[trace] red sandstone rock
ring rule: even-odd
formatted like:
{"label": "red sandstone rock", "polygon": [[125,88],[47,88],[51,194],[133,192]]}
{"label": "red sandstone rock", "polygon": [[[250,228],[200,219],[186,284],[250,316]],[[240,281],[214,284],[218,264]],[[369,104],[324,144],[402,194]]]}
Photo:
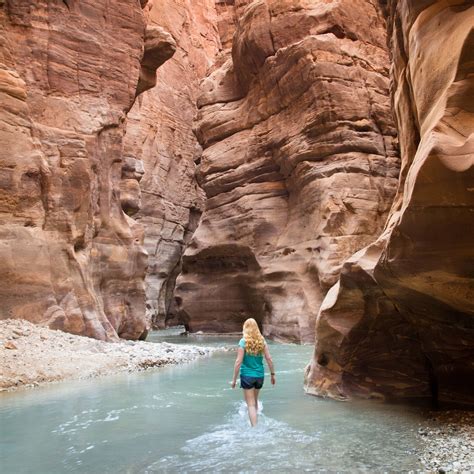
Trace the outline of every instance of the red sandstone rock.
{"label": "red sandstone rock", "polygon": [[145,36],[144,53],[141,62],[140,76],[137,88],[137,95],[155,86],[156,84],[156,70],[166,61],[172,57],[176,50],[176,44],[172,36],[162,28],[152,25],[146,27]]}
{"label": "red sandstone rock", "polygon": [[[214,0],[191,1],[187,0],[150,0],[144,11],[149,29],[165,29],[176,41],[176,54],[157,71],[156,86],[139,96],[128,116],[124,148],[127,166],[133,173],[137,166],[142,166],[143,177],[140,182],[127,180],[122,189],[122,206],[144,227],[145,247],[148,254],[148,267],[146,277],[146,317],[157,327],[163,327],[174,315],[173,292],[183,250],[196,226],[204,204],[204,197],[195,180],[195,161],[200,159],[201,149],[192,131],[193,119],[196,112],[196,99],[200,83],[219,48],[219,40],[215,26],[216,16]],[[123,178],[130,173],[125,166],[122,170]]]}
{"label": "red sandstone rock", "polygon": [[[146,333],[147,325],[144,313],[144,276],[147,257],[142,247],[143,235],[141,228],[122,211],[120,197],[124,119],[135,98],[144,44],[144,19],[139,3],[131,0],[64,2],[11,0],[1,6],[0,91],[2,107],[0,114],[0,288],[0,318],[21,318],[71,332],[101,339],[138,338]],[[133,195],[136,177],[128,175],[122,189]],[[136,207],[133,197],[128,197],[125,209]]]}
{"label": "red sandstone rock", "polygon": [[331,289],[322,305],[317,324],[315,354],[307,373],[306,388],[309,393],[340,398],[357,396],[390,398],[431,396],[453,401],[474,402],[474,331],[473,327],[474,307],[474,228],[473,224],[474,196],[473,160],[474,152],[474,101],[473,97],[474,11],[471,2],[393,0],[388,2],[389,35],[393,61],[393,99],[400,140],[402,167],[399,189],[386,228],[377,241],[354,255],[344,265],[339,282]]}
{"label": "red sandstone rock", "polygon": [[206,208],[196,232],[183,258],[183,270],[178,279],[176,294],[183,320],[192,331],[239,331],[243,320],[251,315],[262,323],[265,334],[282,339],[313,341],[315,319],[325,292],[337,281],[342,263],[356,250],[365,246],[381,231],[397,186],[398,164],[394,127],[391,120],[388,77],[389,64],[383,18],[370,1],[345,2],[259,1],[237,3],[237,23],[232,48],[232,59],[219,58],[214,69],[203,83],[196,133],[204,149],[197,177],[207,196]]}
{"label": "red sandstone rock", "polygon": [[[438,390],[442,399],[472,401],[474,339],[473,328],[473,202],[472,7],[469,1],[390,0],[386,6],[393,66],[393,105],[400,138],[403,171],[396,191],[399,164],[388,96],[388,61],[383,20],[373,1],[365,0],[331,2],[296,0],[169,0],[92,2],[0,0],[0,57],[0,223],[0,318],[21,318],[101,339],[145,337],[152,317],[157,326],[174,317],[172,294],[183,249],[197,225],[205,199],[194,179],[195,163],[199,163],[198,178],[208,198],[205,211],[185,256],[176,294],[181,316],[191,330],[238,331],[244,318],[252,316],[261,322],[266,336],[310,342],[318,314],[315,355],[306,375],[307,392],[330,397],[420,397]],[[200,108],[195,128],[203,153],[191,130],[195,104]],[[145,315],[143,280],[148,262]],[[385,229],[384,223],[394,196],[395,200]],[[176,50],[174,57],[154,72]]]}

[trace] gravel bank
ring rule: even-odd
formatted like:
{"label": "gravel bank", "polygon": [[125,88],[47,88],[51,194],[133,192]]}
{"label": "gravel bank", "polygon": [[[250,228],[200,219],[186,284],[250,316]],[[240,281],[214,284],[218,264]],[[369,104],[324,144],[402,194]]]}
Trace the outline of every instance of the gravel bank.
{"label": "gravel bank", "polygon": [[433,412],[432,417],[417,431],[422,441],[424,448],[420,455],[420,460],[428,471],[441,473],[445,472],[474,473],[474,412],[469,412],[458,410],[451,410],[443,412]]}
{"label": "gravel bank", "polygon": [[178,345],[166,343],[156,343],[137,341],[106,342],[53,330],[35,325],[23,320],[0,320],[0,391],[13,390],[17,388],[70,379],[88,378],[125,371],[138,371],[170,364],[184,363],[208,355],[220,348],[215,348],[187,345]]}

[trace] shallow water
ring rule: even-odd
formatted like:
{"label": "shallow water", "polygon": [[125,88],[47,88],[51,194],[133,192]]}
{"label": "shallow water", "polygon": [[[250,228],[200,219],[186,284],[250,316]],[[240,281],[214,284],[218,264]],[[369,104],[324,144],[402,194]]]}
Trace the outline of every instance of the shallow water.
{"label": "shallow water", "polygon": [[[263,407],[257,428],[250,428],[240,389],[232,390],[229,385],[235,353],[222,353],[182,366],[172,366],[137,374],[123,374],[94,380],[66,382],[32,390],[0,395],[0,471],[7,473],[50,473],[71,472],[94,473],[257,472],[349,472],[393,472],[422,469],[413,453],[417,443],[416,432],[421,416],[418,408],[368,403],[341,403],[323,400],[303,394],[303,370],[311,356],[312,346],[270,344],[277,372],[277,386],[271,387],[267,380],[261,392]],[[210,345],[237,344],[238,338],[226,339],[202,336],[181,337],[169,332],[151,335],[151,340]]]}

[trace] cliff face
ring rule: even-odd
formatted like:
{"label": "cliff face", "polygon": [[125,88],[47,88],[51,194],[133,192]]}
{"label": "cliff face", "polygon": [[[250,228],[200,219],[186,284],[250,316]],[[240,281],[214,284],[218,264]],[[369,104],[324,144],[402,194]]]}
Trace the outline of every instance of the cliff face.
{"label": "cliff face", "polygon": [[122,173],[124,121],[137,93],[151,86],[149,74],[172,54],[175,46],[171,37],[163,32],[146,30],[140,3],[133,0],[89,1],[8,0],[0,2],[1,39],[0,58],[0,91],[2,107],[0,114],[0,280],[0,318],[22,318],[74,333],[105,339],[143,337],[146,332],[143,279],[146,266],[146,255],[142,246],[143,234],[141,228],[121,210],[120,192],[122,176],[127,182],[125,187],[133,187],[140,175],[139,170],[127,163]]}
{"label": "cliff face", "polygon": [[[260,322],[266,335],[281,339],[316,343],[314,357],[306,372],[306,389],[310,393],[338,398],[438,396],[443,399],[473,401],[474,310],[473,135],[474,122],[472,1],[410,0],[317,2],[302,0],[112,0],[105,2],[0,0],[0,280],[0,318],[21,318],[70,332],[102,339],[145,337],[152,320],[156,327],[182,319],[191,331],[240,331],[242,321],[251,315]],[[390,61],[392,83],[390,100],[389,81]]]}
{"label": "cliff face", "polygon": [[315,355],[308,369],[306,387],[310,393],[341,398],[354,396],[403,397],[430,395],[449,400],[474,401],[474,325],[474,245],[474,178],[472,157],[474,152],[474,65],[474,9],[469,1],[435,1],[391,0],[387,6],[390,45],[393,59],[393,106],[399,132],[402,166],[399,189],[387,226],[378,240],[353,256],[344,265],[339,282],[331,289],[322,306],[317,322]]}
{"label": "cliff face", "polygon": [[146,306],[147,320],[152,320],[154,327],[163,327],[167,317],[169,322],[174,317],[173,294],[176,277],[180,270],[180,262],[184,247],[195,229],[203,208],[204,196],[195,179],[195,161],[200,158],[201,149],[192,131],[193,121],[196,111],[196,99],[200,79],[204,77],[219,48],[219,38],[216,26],[217,20],[214,0],[150,0],[144,10],[148,28],[163,29],[170,33],[177,43],[177,49],[172,58],[157,71],[155,87],[139,96],[127,117],[127,130],[124,146],[124,157],[131,167],[139,167],[143,177],[138,185],[137,181],[129,181],[126,191],[128,205],[127,212],[143,225],[145,234],[145,248],[148,254],[148,269],[146,275]]}
{"label": "cliff face", "polygon": [[198,180],[207,195],[206,207],[196,232],[183,257],[183,270],[178,279],[176,294],[181,316],[191,330],[220,331],[239,331],[243,320],[251,316],[262,323],[265,334],[286,340],[313,341],[316,315],[326,292],[337,280],[342,263],[356,250],[365,246],[381,232],[396,190],[399,167],[395,140],[396,132],[391,119],[388,76],[389,60],[386,46],[385,25],[380,12],[370,1],[310,2],[299,0],[257,0],[253,1],[221,2],[219,27],[225,46],[235,27],[231,53],[221,56],[202,85],[196,131],[199,141],[204,149],[198,171]]}

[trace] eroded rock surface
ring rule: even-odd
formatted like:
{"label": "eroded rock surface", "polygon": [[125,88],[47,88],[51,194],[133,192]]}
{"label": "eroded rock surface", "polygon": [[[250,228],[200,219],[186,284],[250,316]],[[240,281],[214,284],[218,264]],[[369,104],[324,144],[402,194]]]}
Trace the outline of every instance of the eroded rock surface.
{"label": "eroded rock surface", "polygon": [[155,87],[139,96],[127,118],[127,130],[124,146],[124,156],[128,165],[123,168],[125,174],[138,171],[143,176],[139,184],[132,180],[125,194],[127,210],[145,229],[145,247],[148,254],[148,269],[146,275],[146,317],[157,327],[163,327],[167,321],[172,324],[175,313],[173,295],[176,277],[180,270],[180,262],[184,247],[195,229],[204,205],[204,194],[195,181],[195,161],[200,159],[201,149],[192,131],[200,80],[204,77],[220,46],[216,25],[217,20],[214,0],[149,0],[144,11],[148,28],[168,31],[176,42],[176,51],[173,57],[157,70]]}
{"label": "eroded rock surface", "polygon": [[400,140],[402,168],[399,190],[386,228],[378,240],[350,258],[343,268],[340,281],[329,291],[318,316],[315,354],[307,373],[306,388],[311,393],[339,398],[355,396],[376,397],[413,397],[428,396],[448,400],[474,402],[474,229],[473,221],[474,211],[474,80],[474,8],[469,1],[433,1],[391,0],[387,6],[390,44],[393,58],[393,102]]}
{"label": "eroded rock surface", "polygon": [[[139,338],[146,334],[143,279],[146,266],[142,228],[122,211],[120,194],[123,160],[124,119],[135,98],[145,41],[145,22],[139,2],[130,0],[92,1],[9,0],[0,4],[1,39],[0,58],[0,151],[0,318],[20,318],[70,332],[102,339]],[[133,188],[140,171],[127,169],[129,182],[123,185],[124,190]],[[124,199],[125,208],[130,207],[129,199]],[[161,43],[167,52],[171,46]]]}
{"label": "eroded rock surface", "polygon": [[316,316],[326,291],[336,282],[344,260],[374,239],[381,231],[396,190],[398,171],[396,132],[391,118],[388,73],[389,66],[384,23],[381,13],[371,1],[313,2],[298,0],[257,0],[236,2],[218,2],[227,19],[219,28],[226,44],[233,28],[232,54],[219,56],[214,68],[202,84],[196,133],[204,150],[198,170],[198,179],[207,196],[206,210],[183,258],[183,270],[178,279],[176,294],[181,316],[191,331],[239,331],[243,320],[251,316],[262,323],[266,335],[288,340],[313,341]]}

